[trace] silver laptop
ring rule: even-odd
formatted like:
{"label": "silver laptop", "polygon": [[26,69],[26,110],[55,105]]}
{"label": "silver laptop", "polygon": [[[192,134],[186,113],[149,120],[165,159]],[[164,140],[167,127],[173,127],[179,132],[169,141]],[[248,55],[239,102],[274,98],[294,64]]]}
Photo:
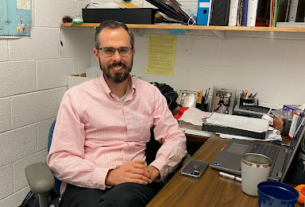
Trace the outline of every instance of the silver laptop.
{"label": "silver laptop", "polygon": [[293,139],[292,139],[289,147],[283,146],[276,146],[269,144],[255,142],[251,141],[237,140],[231,140],[226,144],[222,150],[214,159],[210,164],[210,167],[218,170],[228,172],[234,174],[241,175],[241,158],[243,154],[251,152],[263,154],[271,158],[273,162],[270,169],[269,178],[267,179],[271,180],[283,182],[286,175],[290,166],[294,156],[303,137],[305,128],[304,125],[304,118],[298,131]]}

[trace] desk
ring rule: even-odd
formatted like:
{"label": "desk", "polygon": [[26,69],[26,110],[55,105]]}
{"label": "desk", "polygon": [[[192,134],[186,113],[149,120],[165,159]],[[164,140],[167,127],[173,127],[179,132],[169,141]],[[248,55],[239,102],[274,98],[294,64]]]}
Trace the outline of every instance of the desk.
{"label": "desk", "polygon": [[[198,206],[207,207],[224,207],[222,206],[231,207],[253,207],[258,205],[258,197],[252,197],[243,193],[241,187],[241,183],[230,179],[224,178],[218,175],[218,171],[211,168],[208,168],[202,177],[199,179],[188,178],[177,173],[154,198],[146,207],[180,207],[200,207]],[[226,139],[222,139],[216,135],[212,135],[192,157],[192,158],[206,161],[210,163],[213,159],[221,150],[221,149],[228,140]],[[296,207],[300,207],[303,205],[297,204]]]}

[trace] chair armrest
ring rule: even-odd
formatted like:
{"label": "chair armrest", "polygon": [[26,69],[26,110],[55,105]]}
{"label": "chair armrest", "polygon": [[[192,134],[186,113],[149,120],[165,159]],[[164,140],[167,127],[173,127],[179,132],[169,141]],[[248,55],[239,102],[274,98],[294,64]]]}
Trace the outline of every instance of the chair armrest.
{"label": "chair armrest", "polygon": [[29,185],[33,193],[45,193],[51,191],[54,185],[54,178],[52,173],[46,163],[33,163],[35,164],[28,165],[25,170],[26,177]]}

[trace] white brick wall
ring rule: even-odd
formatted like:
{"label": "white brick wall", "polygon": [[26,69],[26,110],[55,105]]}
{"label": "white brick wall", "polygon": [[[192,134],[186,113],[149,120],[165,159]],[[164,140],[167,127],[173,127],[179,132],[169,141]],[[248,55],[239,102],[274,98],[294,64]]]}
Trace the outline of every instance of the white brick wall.
{"label": "white brick wall", "polygon": [[[91,65],[97,65],[92,55],[94,29],[90,28],[62,28],[61,36],[64,46],[59,45],[61,19],[65,15],[75,16],[90,0],[55,0],[51,2],[46,0],[34,0],[34,20],[32,39],[0,40],[0,184],[0,207],[14,207],[18,206],[29,189],[24,176],[24,169],[26,165],[39,161],[44,161],[46,156],[47,138],[49,128],[55,117],[62,97],[67,87],[67,75],[75,73],[81,73]],[[217,85],[221,85],[236,88],[238,92],[243,89],[248,89],[259,93],[258,97],[262,103],[271,104],[280,90],[283,94],[278,98],[279,103],[299,104],[305,102],[304,82],[305,48],[305,33],[275,33],[253,32],[227,32],[227,38],[222,40],[209,31],[193,31],[177,37],[175,73],[174,77],[165,77],[146,74],[147,50],[147,33],[154,33],[169,34],[168,30],[144,30],[144,36],[136,35],[136,53],[133,72],[148,81],[164,82],[172,86],[177,90],[183,89],[200,90]],[[183,1],[194,10],[198,1]],[[139,0],[132,2],[139,5]],[[106,2],[106,0],[100,0],[97,2]]]}
{"label": "white brick wall", "polygon": [[64,46],[60,46],[60,27],[61,19],[65,15],[75,16],[90,0],[84,0],[80,1],[74,0],[53,0],[52,2],[44,0],[34,0],[32,37],[21,39],[0,39],[0,159],[0,207],[15,207],[21,204],[24,197],[29,190],[23,169],[28,165],[35,162],[45,162],[47,151],[47,139],[50,126],[56,116],[61,99],[67,88],[67,76],[72,74],[83,73],[86,68],[90,67],[93,44],[93,29],[63,29],[61,36]]}

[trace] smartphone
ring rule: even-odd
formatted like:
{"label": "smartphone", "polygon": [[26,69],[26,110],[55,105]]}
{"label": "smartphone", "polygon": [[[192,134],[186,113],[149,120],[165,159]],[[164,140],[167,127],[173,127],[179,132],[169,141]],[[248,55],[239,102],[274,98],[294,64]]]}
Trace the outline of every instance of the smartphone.
{"label": "smartphone", "polygon": [[180,174],[185,176],[189,176],[190,177],[199,179],[203,174],[208,167],[209,165],[209,163],[205,161],[195,159],[191,159],[185,167],[181,170]]}

